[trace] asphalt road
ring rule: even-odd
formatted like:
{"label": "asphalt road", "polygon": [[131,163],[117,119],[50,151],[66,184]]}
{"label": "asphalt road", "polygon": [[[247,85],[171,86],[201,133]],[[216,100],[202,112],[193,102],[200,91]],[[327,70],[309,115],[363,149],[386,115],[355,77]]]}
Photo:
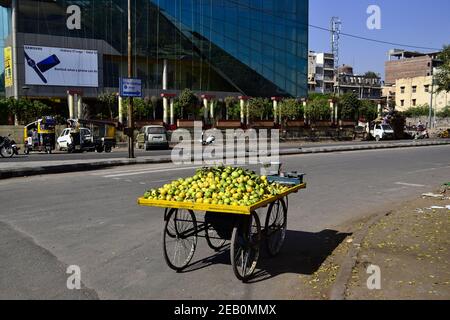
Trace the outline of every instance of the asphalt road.
{"label": "asphalt road", "polygon": [[[43,153],[32,153],[29,155],[24,155],[22,151],[19,155],[9,159],[4,159],[0,158],[0,163],[23,162],[50,161],[84,160],[91,159],[100,160],[122,158],[128,158],[128,150],[121,148],[120,149],[116,149],[111,153],[100,153],[92,152],[69,154],[65,152],[56,152],[50,155]],[[342,146],[351,145],[367,145],[378,144],[374,141],[365,141],[361,142],[353,141],[348,142],[328,142],[316,143],[294,142],[280,143],[280,150],[286,150],[303,148],[314,147]],[[147,151],[135,149],[135,155],[138,157],[159,156],[170,155],[172,150],[158,150],[158,149]],[[382,143],[391,143],[404,142],[407,140],[401,140],[397,141],[385,141]]]}
{"label": "asphalt road", "polygon": [[[158,186],[176,178],[192,175],[195,167],[177,167],[166,164],[132,166],[89,172],[14,179],[0,181],[0,298],[65,299],[120,299],[286,299],[302,297],[302,285],[298,279],[299,274],[312,274],[346,235],[342,233],[348,225],[376,211],[387,210],[394,204],[434,189],[438,184],[450,181],[450,146],[431,147],[324,154],[302,155],[283,157],[285,169],[304,171],[307,175],[308,189],[290,198],[289,224],[286,244],[279,258],[271,259],[263,252],[257,276],[250,284],[243,284],[236,280],[231,269],[228,250],[215,255],[201,238],[192,265],[183,273],[174,273],[165,264],[162,253],[161,235],[163,227],[163,210],[136,206],[136,200],[146,189]],[[70,264],[81,267],[81,278],[84,288],[80,291],[67,291],[65,270]]]}

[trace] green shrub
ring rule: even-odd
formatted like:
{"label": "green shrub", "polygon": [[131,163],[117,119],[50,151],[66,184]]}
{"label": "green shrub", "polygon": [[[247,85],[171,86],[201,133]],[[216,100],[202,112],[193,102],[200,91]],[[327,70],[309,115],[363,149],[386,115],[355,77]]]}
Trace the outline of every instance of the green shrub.
{"label": "green shrub", "polygon": [[444,108],[444,109],[437,113],[437,116],[441,118],[450,118],[450,105],[449,105]]}
{"label": "green shrub", "polygon": [[414,118],[418,117],[427,116],[429,115],[429,105],[426,104],[421,106],[412,107],[403,112],[403,115],[408,118]]}

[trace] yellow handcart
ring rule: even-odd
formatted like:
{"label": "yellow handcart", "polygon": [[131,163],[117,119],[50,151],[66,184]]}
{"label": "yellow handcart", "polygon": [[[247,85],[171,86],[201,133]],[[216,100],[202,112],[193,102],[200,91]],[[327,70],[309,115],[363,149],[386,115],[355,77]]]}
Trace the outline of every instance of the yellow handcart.
{"label": "yellow handcart", "polygon": [[[241,206],[217,205],[166,201],[162,200],[151,200],[144,198],[138,198],[138,204],[142,206],[165,208],[164,216],[163,247],[165,261],[171,269],[181,273],[189,264],[195,253],[199,237],[204,237],[209,247],[216,251],[220,251],[230,244],[230,253],[231,263],[234,273],[239,280],[246,282],[253,276],[258,262],[261,244],[263,240],[270,256],[275,256],[279,254],[285,241],[287,229],[288,201],[288,196],[307,187],[302,177],[293,178],[267,177],[271,180],[283,184],[289,184],[289,189],[282,193],[264,200],[251,206]],[[264,227],[262,227],[260,217],[256,210],[267,208]],[[198,212],[205,212],[204,221],[200,221],[197,217]]]}

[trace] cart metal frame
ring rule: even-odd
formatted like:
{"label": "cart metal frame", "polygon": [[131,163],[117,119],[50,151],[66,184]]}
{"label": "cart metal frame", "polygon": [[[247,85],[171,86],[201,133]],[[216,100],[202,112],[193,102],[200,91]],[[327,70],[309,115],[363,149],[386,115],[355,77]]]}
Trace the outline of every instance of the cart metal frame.
{"label": "cart metal frame", "polygon": [[[270,256],[277,256],[281,250],[285,240],[287,228],[288,202],[288,196],[306,188],[306,182],[294,185],[280,195],[271,197],[249,207],[239,206],[217,205],[151,200],[143,198],[138,198],[138,204],[142,206],[165,208],[164,218],[163,245],[164,257],[169,267],[178,272],[183,271],[190,263],[195,253],[199,237],[205,238],[209,247],[216,251],[222,251],[230,240],[230,253],[231,263],[234,273],[239,280],[246,282],[252,277],[257,265],[262,241],[265,240],[266,248]],[[257,210],[261,209],[268,207],[264,227],[261,226],[261,222]],[[195,212],[205,212],[205,217],[203,221],[198,220]],[[285,184],[289,182],[288,178],[284,180]]]}

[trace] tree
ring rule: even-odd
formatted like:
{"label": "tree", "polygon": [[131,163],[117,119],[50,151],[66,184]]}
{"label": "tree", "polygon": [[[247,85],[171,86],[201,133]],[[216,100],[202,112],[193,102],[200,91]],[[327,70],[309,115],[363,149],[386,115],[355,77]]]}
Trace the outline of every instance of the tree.
{"label": "tree", "polygon": [[114,119],[114,107],[116,104],[117,98],[116,94],[112,93],[102,93],[98,98],[100,102],[105,105],[107,109],[109,114],[110,119]]}
{"label": "tree", "polygon": [[263,120],[265,117],[269,117],[271,115],[272,111],[272,104],[270,100],[266,98],[252,98],[248,101],[249,117],[252,119],[259,119]]}
{"label": "tree", "polygon": [[443,92],[450,92],[450,45],[445,45],[443,51],[438,55],[438,59],[442,61],[442,65],[439,67],[439,71],[436,73],[435,78],[438,93]]}
{"label": "tree", "polygon": [[358,111],[359,118],[364,118],[367,122],[371,122],[377,118],[378,116],[378,108],[375,102],[370,100],[362,100]]}
{"label": "tree", "polygon": [[364,76],[365,78],[374,79],[379,78],[379,75],[375,72],[371,71],[367,71],[369,72],[366,72]]}
{"label": "tree", "polygon": [[153,112],[153,106],[151,100],[147,98],[144,99],[140,98],[135,98],[133,103],[134,109],[134,115],[137,119],[141,120],[143,119],[147,119],[151,117]]}
{"label": "tree", "polygon": [[340,118],[344,120],[355,120],[355,118],[361,106],[361,102],[358,98],[358,96],[354,93],[345,93],[345,94],[341,96],[339,101],[340,109],[339,107],[340,113]]}
{"label": "tree", "polygon": [[411,107],[405,111],[403,113],[404,116],[408,118],[415,118],[423,116],[428,116],[429,114],[429,106],[430,105],[426,104],[425,105],[413,107]]}
{"label": "tree", "polygon": [[443,118],[450,118],[450,105],[447,106],[439,112],[437,114],[438,117]]}
{"label": "tree", "polygon": [[0,123],[6,123],[8,120],[8,118],[11,113],[11,112],[8,99],[2,98],[0,98]]}
{"label": "tree", "polygon": [[225,102],[225,106],[227,110],[228,118],[234,120],[240,119],[240,106],[238,101],[237,98],[233,97],[229,96],[231,97],[226,97],[224,101]]}
{"label": "tree", "polygon": [[281,118],[285,121],[289,120],[289,119],[293,120],[295,119],[302,118],[304,115],[304,111],[303,104],[299,101],[296,99],[286,99],[282,101],[281,101],[278,107],[279,107],[279,113],[281,114]]}
{"label": "tree", "polygon": [[180,112],[183,113],[185,112],[194,114],[194,116],[197,116],[199,112],[198,108],[196,108],[197,105],[199,100],[197,96],[189,89],[184,89],[181,93],[176,102],[177,102],[177,107],[180,108]]}
{"label": "tree", "polygon": [[331,118],[331,112],[329,102],[329,96],[325,95],[315,95],[312,100],[309,100],[306,107],[304,111],[305,114],[311,121],[328,120]]}

